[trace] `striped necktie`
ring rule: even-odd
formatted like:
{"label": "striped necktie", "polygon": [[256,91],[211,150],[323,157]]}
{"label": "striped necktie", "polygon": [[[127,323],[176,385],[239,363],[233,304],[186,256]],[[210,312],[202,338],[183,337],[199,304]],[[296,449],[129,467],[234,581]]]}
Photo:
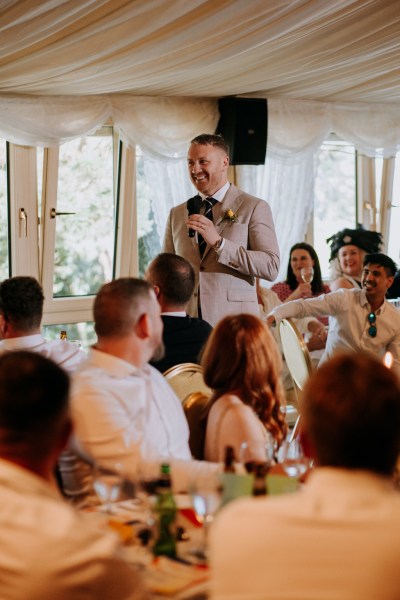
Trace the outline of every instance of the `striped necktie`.
{"label": "striped necktie", "polygon": [[[203,201],[205,207],[204,216],[213,221],[212,206],[218,201],[213,198],[212,197],[210,198],[205,198]],[[198,243],[201,257],[203,257],[207,244],[206,242],[200,234],[198,234]]]}

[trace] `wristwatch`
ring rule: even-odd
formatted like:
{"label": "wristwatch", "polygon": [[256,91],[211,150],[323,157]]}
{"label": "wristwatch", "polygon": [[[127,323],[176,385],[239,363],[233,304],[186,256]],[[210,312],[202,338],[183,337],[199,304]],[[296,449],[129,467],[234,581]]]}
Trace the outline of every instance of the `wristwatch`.
{"label": "wristwatch", "polygon": [[217,240],[213,246],[213,248],[214,250],[218,250],[220,248],[223,241],[223,238],[221,237],[220,236],[219,240]]}

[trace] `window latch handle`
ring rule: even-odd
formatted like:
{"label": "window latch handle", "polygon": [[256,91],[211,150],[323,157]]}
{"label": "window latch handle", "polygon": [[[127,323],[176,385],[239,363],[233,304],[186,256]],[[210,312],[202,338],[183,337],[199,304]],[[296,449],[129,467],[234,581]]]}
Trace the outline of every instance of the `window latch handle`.
{"label": "window latch handle", "polygon": [[21,237],[23,236],[28,237],[27,228],[27,214],[24,208],[19,208],[19,236]]}
{"label": "window latch handle", "polygon": [[57,216],[66,215],[74,215],[77,213],[73,212],[57,212],[55,208],[51,208],[50,211],[50,218],[53,219]]}

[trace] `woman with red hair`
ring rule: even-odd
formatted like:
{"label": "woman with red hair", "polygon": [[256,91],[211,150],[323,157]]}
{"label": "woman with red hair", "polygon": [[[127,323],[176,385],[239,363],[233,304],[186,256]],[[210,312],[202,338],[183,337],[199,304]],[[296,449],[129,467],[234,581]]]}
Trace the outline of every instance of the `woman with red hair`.
{"label": "woman with red hair", "polygon": [[[275,441],[276,450],[285,438],[287,431],[284,412],[285,400],[281,379],[281,370],[282,364],[279,350],[267,325],[257,317],[249,314],[239,314],[226,317],[219,322],[209,337],[202,356],[202,363],[205,382],[213,391],[207,422],[204,459],[215,462],[223,461],[226,446],[232,446],[238,459],[241,444],[250,440],[268,441],[269,433]],[[255,456],[254,460],[260,459]]]}

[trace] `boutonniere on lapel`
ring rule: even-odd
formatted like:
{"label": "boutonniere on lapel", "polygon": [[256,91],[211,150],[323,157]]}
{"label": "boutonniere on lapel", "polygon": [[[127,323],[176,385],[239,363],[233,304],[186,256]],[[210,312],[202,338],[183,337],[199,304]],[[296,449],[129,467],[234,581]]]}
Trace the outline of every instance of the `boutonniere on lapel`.
{"label": "boutonniere on lapel", "polygon": [[221,221],[221,222],[225,222],[229,223],[229,225],[238,221],[238,216],[240,216],[231,209],[227,209]]}

